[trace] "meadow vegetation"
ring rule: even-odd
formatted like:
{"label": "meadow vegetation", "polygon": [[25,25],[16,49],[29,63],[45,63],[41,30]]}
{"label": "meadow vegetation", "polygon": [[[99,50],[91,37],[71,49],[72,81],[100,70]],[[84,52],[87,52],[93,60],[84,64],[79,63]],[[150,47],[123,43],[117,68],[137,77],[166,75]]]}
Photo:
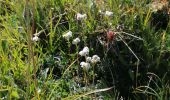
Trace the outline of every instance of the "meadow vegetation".
{"label": "meadow vegetation", "polygon": [[170,100],[170,25],[169,21],[170,15],[169,4],[168,0],[0,0],[0,100]]}

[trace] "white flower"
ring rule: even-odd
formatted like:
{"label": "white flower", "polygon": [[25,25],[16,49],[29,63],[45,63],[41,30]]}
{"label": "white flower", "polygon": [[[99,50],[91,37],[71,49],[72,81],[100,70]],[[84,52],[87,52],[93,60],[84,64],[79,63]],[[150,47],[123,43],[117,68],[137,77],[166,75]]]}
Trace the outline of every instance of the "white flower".
{"label": "white flower", "polygon": [[87,54],[89,54],[89,48],[87,46],[83,48],[83,51]]}
{"label": "white flower", "polygon": [[81,39],[77,38],[73,40],[72,43],[72,44],[76,44],[75,45],[79,43],[81,41],[79,40]]}
{"label": "white flower", "polygon": [[86,62],[91,62],[92,58],[91,57],[87,57],[86,60]]}
{"label": "white flower", "polygon": [[34,41],[35,42],[39,40],[39,38],[36,34],[32,39],[32,41]]}
{"label": "white flower", "polygon": [[97,55],[93,55],[91,62],[91,63],[96,64],[94,63],[100,62],[100,57]]}
{"label": "white flower", "polygon": [[63,35],[64,38],[68,40],[72,37],[72,32],[70,31]]}
{"label": "white flower", "polygon": [[79,55],[84,56],[85,56],[85,54],[82,50],[81,52],[80,50]]}
{"label": "white flower", "polygon": [[85,56],[89,54],[89,48],[88,47],[84,47],[82,51],[79,52],[79,55],[84,56]]}
{"label": "white flower", "polygon": [[76,19],[79,20],[87,19],[87,15],[86,14],[82,14],[78,13],[77,12]]}
{"label": "white flower", "polygon": [[90,68],[90,63],[85,62],[81,62],[80,65],[81,67],[87,70]]}
{"label": "white flower", "polygon": [[107,11],[105,12],[105,16],[109,16],[107,17],[113,16],[113,12]]}

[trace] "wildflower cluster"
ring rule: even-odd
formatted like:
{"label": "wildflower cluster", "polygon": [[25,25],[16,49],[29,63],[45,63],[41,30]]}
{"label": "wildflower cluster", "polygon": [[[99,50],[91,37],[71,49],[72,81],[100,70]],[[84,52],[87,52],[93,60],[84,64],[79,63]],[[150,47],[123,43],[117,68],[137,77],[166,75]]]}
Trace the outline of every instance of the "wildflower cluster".
{"label": "wildflower cluster", "polygon": [[100,57],[97,55],[93,55],[91,61],[92,64],[97,64],[95,63],[100,62]]}
{"label": "wildflower cluster", "polygon": [[81,62],[80,65],[81,67],[86,69],[87,71],[90,67],[90,63],[86,62]]}
{"label": "wildflower cluster", "polygon": [[89,53],[89,48],[88,47],[84,47],[83,50],[82,49],[79,53],[80,56],[87,56]]}
{"label": "wildflower cluster", "polygon": [[89,48],[88,47],[84,47],[83,50],[82,49],[79,53],[80,56],[84,56],[86,58],[86,62],[84,62],[84,61],[80,63],[80,66],[85,69],[88,70],[90,68],[90,64],[95,64],[99,62],[100,62],[100,57],[97,55],[93,55],[91,58],[89,55]]}
{"label": "wildflower cluster", "polygon": [[[63,39],[64,38],[69,41],[72,36],[72,32],[70,31],[67,32],[67,33],[63,35]],[[80,39],[78,37],[76,38],[72,41],[72,44],[77,45],[80,41]]]}

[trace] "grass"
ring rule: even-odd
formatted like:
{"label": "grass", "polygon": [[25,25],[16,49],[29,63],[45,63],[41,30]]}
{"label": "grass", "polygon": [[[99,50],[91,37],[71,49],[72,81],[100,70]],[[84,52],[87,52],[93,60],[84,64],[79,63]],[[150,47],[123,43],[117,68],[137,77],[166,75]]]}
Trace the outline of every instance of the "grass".
{"label": "grass", "polygon": [[[17,0],[0,0],[0,84],[0,99],[4,100],[19,99],[23,100],[27,99],[38,100],[77,100],[89,100],[93,99],[114,100],[122,99],[129,100],[168,100],[170,93],[169,79],[170,75],[170,66],[169,57],[170,53],[169,36],[170,36],[169,17],[166,7],[155,12],[149,6],[153,3],[149,0],[96,0],[27,0],[23,1]],[[92,57],[93,61],[93,55],[98,55],[100,58],[100,62],[89,62],[86,57]],[[80,52],[86,45],[90,49],[85,56],[80,56]],[[72,36],[68,39],[62,36],[70,31],[72,32]],[[80,42],[76,44],[71,43],[76,37],[80,38]],[[78,13],[86,15],[80,21],[77,15]],[[39,37],[37,41],[32,41],[35,36]],[[107,16],[106,11],[113,13],[113,14]],[[87,63],[86,65],[80,65],[81,61]],[[111,31],[113,36],[110,40],[109,35]]]}

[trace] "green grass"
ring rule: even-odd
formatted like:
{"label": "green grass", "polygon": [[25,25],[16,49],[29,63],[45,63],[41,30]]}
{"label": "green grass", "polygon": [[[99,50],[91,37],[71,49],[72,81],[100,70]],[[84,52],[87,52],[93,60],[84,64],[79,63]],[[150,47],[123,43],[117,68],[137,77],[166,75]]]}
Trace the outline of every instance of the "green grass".
{"label": "green grass", "polygon": [[[0,100],[9,100],[13,99],[26,100],[77,100],[89,100],[102,98],[105,100],[118,100],[121,98],[131,100],[168,100],[170,93],[170,56],[170,33],[169,20],[165,21],[170,17],[164,9],[157,12],[152,11],[148,5],[152,2],[148,0],[88,0],[13,0],[0,0],[0,83]],[[89,56],[98,55],[100,58],[100,62],[92,64],[89,70],[81,67],[80,64],[83,61],[87,62],[85,58],[79,55],[79,53],[86,45],[89,49]],[[76,20],[76,13],[86,14],[88,18],[81,20]],[[115,33],[112,41],[108,40],[107,33],[109,30]],[[63,37],[68,31],[72,31],[72,37],[68,40]],[[80,38],[80,43],[73,45],[72,40],[78,37]],[[31,41],[35,34],[38,34],[39,40],[37,41]],[[105,16],[105,11],[113,12],[113,16]],[[158,24],[157,22],[168,22],[163,24],[165,27]]]}

